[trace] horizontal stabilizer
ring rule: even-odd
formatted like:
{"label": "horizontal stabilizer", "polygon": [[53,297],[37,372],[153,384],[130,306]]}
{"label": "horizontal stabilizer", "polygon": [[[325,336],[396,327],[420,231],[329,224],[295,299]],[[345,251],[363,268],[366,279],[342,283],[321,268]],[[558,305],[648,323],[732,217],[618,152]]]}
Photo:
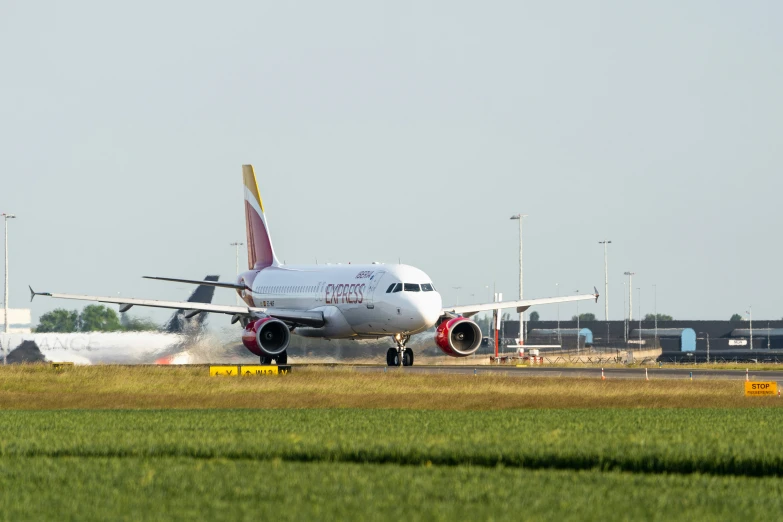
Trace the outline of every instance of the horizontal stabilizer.
{"label": "horizontal stabilizer", "polygon": [[150,276],[143,276],[143,278],[149,279],[183,283],[217,287],[238,290],[251,289],[246,286],[232,283],[206,280],[194,280],[162,277]]}

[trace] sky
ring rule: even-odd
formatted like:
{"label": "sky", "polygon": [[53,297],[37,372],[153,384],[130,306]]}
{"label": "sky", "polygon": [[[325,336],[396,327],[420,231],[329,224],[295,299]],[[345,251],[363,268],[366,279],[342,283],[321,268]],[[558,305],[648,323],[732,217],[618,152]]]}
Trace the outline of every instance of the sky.
{"label": "sky", "polygon": [[[245,238],[240,165],[254,164],[276,251],[286,263],[400,261],[429,273],[447,304],[485,301],[493,285],[507,300],[518,296],[518,227],[509,217],[524,212],[524,285],[526,298],[600,290],[599,304],[580,303],[580,310],[604,317],[603,239],[609,239],[609,318],[623,318],[625,271],[634,271],[634,316],[658,310],[680,319],[727,319],[752,307],[754,320],[783,318],[780,229],[783,156],[783,3],[772,1],[516,1],[150,2],[27,2],[3,0],[0,7],[0,209],[19,216],[9,224],[10,306],[31,306],[35,317],[56,307],[79,308],[84,304],[39,298],[29,305],[27,286],[44,291],[182,300],[192,287],[140,279],[144,274],[198,279],[211,272],[233,279],[236,253],[228,243]],[[234,303],[234,293],[217,289],[215,302]],[[555,318],[555,306],[538,308],[542,320]],[[576,305],[561,305],[564,317],[575,313]],[[135,312],[163,320],[168,312]]]}

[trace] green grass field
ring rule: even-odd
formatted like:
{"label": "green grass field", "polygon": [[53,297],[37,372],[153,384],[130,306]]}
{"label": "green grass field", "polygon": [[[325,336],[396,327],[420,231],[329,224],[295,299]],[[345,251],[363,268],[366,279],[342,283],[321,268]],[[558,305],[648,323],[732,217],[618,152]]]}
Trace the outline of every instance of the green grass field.
{"label": "green grass field", "polygon": [[659,520],[780,519],[783,515],[783,411],[780,398],[743,398],[741,381],[612,381],[398,374],[370,375],[339,371],[306,371],[275,378],[208,378],[202,369],[164,369],[74,368],[58,372],[39,365],[0,370],[0,520],[191,520],[308,519],[437,520],[472,519],[587,520]]}
{"label": "green grass field", "polygon": [[490,468],[463,466],[416,466],[340,463],[177,458],[33,458],[3,458],[0,476],[0,520],[290,520],[532,520],[612,521],[619,520],[776,520],[783,511],[783,480],[776,478],[749,478],[729,476],[644,474],[593,471],[532,470],[500,467]]}
{"label": "green grass field", "polygon": [[498,465],[529,468],[608,469],[640,472],[694,472],[743,475],[775,475],[783,471],[783,416],[778,409],[704,409],[437,411],[415,410],[352,409],[274,410],[42,411],[5,411],[0,419],[0,454],[4,457],[181,457],[259,460],[277,459],[305,462],[323,461],[415,465],[474,465],[490,467]]}

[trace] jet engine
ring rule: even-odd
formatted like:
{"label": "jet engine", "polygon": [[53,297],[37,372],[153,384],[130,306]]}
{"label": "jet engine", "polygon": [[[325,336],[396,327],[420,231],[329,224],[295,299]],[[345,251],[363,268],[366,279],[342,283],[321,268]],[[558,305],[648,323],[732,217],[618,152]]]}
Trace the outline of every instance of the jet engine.
{"label": "jet engine", "polygon": [[253,353],[259,356],[275,356],[280,354],[285,351],[289,343],[290,337],[290,332],[288,326],[283,322],[278,319],[270,317],[265,317],[248,324],[242,335],[242,341],[245,347]]}
{"label": "jet engine", "polygon": [[465,357],[471,355],[477,351],[480,346],[482,339],[482,333],[478,325],[474,322],[463,317],[458,317],[443,322],[437,327],[435,337],[436,343],[441,350],[446,354],[453,357]]}

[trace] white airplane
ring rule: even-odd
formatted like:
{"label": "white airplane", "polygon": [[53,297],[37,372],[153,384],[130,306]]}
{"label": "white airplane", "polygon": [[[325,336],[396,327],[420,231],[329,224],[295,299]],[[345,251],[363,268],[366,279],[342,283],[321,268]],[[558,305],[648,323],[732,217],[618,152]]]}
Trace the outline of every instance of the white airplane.
{"label": "white airplane", "polygon": [[[177,362],[177,353],[197,342],[203,330],[205,315],[190,317],[190,310],[178,309],[158,331],[122,332],[30,333],[0,334],[0,348],[9,361],[22,362],[33,362],[43,360],[51,362],[72,362],[79,365],[102,364],[140,364]],[[198,303],[211,303],[215,289],[212,285],[201,285],[196,288],[187,300],[188,308]],[[207,275],[204,282],[217,282],[218,276]]]}
{"label": "white airplane", "polygon": [[466,357],[476,352],[482,340],[481,329],[469,317],[481,311],[509,308],[522,312],[535,305],[598,299],[598,293],[593,294],[447,307],[443,307],[441,298],[427,274],[412,266],[374,263],[366,265],[282,265],[275,254],[254,170],[251,165],[243,165],[244,197],[249,269],[238,276],[236,283],[213,282],[163,277],[149,277],[154,279],[235,289],[246,306],[238,306],[38,292],[31,291],[31,299],[35,295],[119,304],[121,312],[135,306],[185,309],[191,315],[207,312],[232,315],[231,324],[238,323],[243,327],[242,340],[245,347],[260,358],[261,364],[287,364],[287,348],[292,334],[330,339],[361,339],[391,337],[396,345],[387,351],[388,366],[413,365],[414,353],[406,344],[411,336],[437,325],[435,342],[445,354],[455,357]]}

